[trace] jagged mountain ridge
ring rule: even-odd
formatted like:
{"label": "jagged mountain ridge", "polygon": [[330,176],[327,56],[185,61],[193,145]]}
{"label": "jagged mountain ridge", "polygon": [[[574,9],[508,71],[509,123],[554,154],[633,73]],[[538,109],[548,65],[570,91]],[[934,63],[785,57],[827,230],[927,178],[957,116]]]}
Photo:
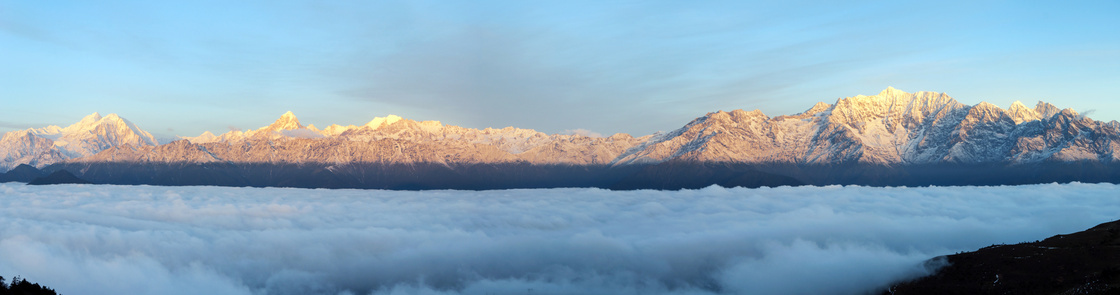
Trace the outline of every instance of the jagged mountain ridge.
{"label": "jagged mountain ridge", "polygon": [[493,164],[516,163],[582,165],[606,165],[627,148],[642,140],[623,134],[602,138],[593,138],[576,135],[546,135],[542,133],[511,129],[502,130],[488,129],[480,130],[451,126],[437,133],[418,122],[404,119],[391,125],[376,129],[369,128],[347,131],[334,137],[293,137],[282,135],[300,129],[284,130],[289,132],[258,133],[247,136],[222,136],[227,140],[198,143],[182,140],[159,146],[120,146],[90,157],[75,159],[74,162],[127,162],[196,163],[228,162],[233,163],[369,163],[392,164],[427,163],[456,164]]}
{"label": "jagged mountain ridge", "polygon": [[[217,136],[208,132],[196,137],[182,137],[193,144],[203,144],[219,142],[236,145],[244,143],[265,140],[280,142],[299,139],[327,139],[371,143],[383,140],[397,140],[406,142],[427,144],[434,143],[458,148],[475,145],[491,146],[513,155],[526,154],[512,158],[523,157],[541,163],[564,163],[577,164],[610,162],[619,151],[603,153],[607,150],[623,150],[648,137],[634,138],[627,134],[618,134],[605,138],[594,138],[578,135],[548,134],[534,130],[509,127],[498,129],[493,128],[477,129],[442,124],[438,121],[415,121],[392,115],[375,118],[368,123],[361,126],[347,126],[333,125],[321,130],[312,126],[303,126],[291,112],[287,112],[271,125],[247,132],[233,131]],[[576,152],[575,149],[584,149],[577,153],[585,153],[596,158],[595,160],[579,160],[562,157],[554,159],[546,157],[557,154]],[[507,160],[494,158],[495,162],[504,162]],[[388,161],[398,161],[402,159],[384,159]]]}
{"label": "jagged mountain ridge", "polygon": [[[95,114],[68,128],[52,127],[9,132],[0,146],[8,156],[5,163],[27,163],[38,167],[72,158],[71,162],[226,163],[369,163],[402,164],[416,163],[457,164],[502,163],[584,165],[632,165],[670,162],[815,165],[822,164],[861,164],[887,166],[939,164],[971,164],[986,163],[1019,164],[1058,161],[1089,161],[1112,163],[1120,159],[1120,122],[1103,123],[1081,116],[1071,109],[1063,110],[1041,101],[1032,109],[1016,101],[1006,110],[985,102],[969,107],[943,93],[925,92],[909,93],[889,87],[876,95],[841,98],[832,104],[820,102],[801,114],[770,117],[759,111],[720,111],[707,114],[674,131],[639,137],[621,134],[598,138],[575,135],[550,134],[514,127],[475,129],[443,124],[438,121],[415,121],[392,115],[376,118],[361,126],[332,125],[323,129],[302,125],[291,111],[284,114],[272,124],[255,130],[229,132],[218,136],[208,133],[159,146],[149,134],[114,115],[106,117],[125,122],[98,129],[102,136],[80,138],[65,130],[87,130],[105,119]],[[88,148],[78,150],[64,149],[69,145]]]}
{"label": "jagged mountain ridge", "polygon": [[21,164],[26,164],[40,168],[55,163],[70,159],[95,155],[104,150],[119,146],[151,146],[158,145],[158,141],[150,134],[129,121],[113,113],[103,117],[96,112],[67,127],[52,126],[7,132],[0,139],[0,171],[7,171]]}
{"label": "jagged mountain ridge", "polygon": [[912,165],[946,163],[967,164],[992,163],[1022,164],[1049,161],[1096,161],[1109,163],[1120,160],[1120,125],[1115,121],[1104,123],[1081,116],[1071,109],[1059,110],[1049,103],[1041,102],[1032,110],[1016,102],[1007,111],[984,101],[972,107],[962,104],[943,93],[924,92],[908,93],[889,87],[878,95],[843,98],[832,104],[819,103],[801,114],[771,118],[758,111],[713,112],[694,120],[682,128],[656,138],[620,156],[616,164],[657,163],[668,161],[805,164],[860,163],[878,165]]}

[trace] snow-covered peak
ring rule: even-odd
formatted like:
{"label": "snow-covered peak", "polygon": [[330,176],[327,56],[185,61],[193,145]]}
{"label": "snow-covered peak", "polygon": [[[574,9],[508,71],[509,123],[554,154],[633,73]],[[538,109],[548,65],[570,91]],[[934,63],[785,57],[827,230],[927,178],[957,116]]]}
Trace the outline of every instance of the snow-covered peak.
{"label": "snow-covered peak", "polygon": [[890,109],[901,96],[897,90],[892,88],[888,88],[879,94],[872,96],[859,95],[854,97],[842,98],[837,101],[830,115],[830,120],[838,123],[861,122],[872,120],[886,116]]}
{"label": "snow-covered peak", "polygon": [[1001,110],[1003,109],[993,104],[983,101],[974,106],[974,107],[983,109],[988,110],[993,110],[997,109]]}
{"label": "snow-covered peak", "polygon": [[766,117],[766,116],[761,110],[757,109],[750,111],[745,111],[741,109],[733,110],[733,111],[729,113],[734,117]]}
{"label": "snow-covered peak", "polygon": [[28,129],[28,131],[38,136],[52,139],[56,139],[61,136],[64,129],[65,128],[54,125],[50,125],[45,127],[39,128]]}
{"label": "snow-covered peak", "polygon": [[888,107],[899,101],[908,101],[914,98],[915,94],[908,93],[889,86],[878,94],[869,96],[865,95],[859,95],[852,97],[843,98],[839,99],[835,105],[838,107],[864,109],[862,110],[870,111],[869,109]]}
{"label": "snow-covered peak", "polygon": [[114,113],[108,115],[103,117],[97,112],[85,117],[80,121],[65,128],[60,129],[55,135],[54,139],[61,141],[56,144],[72,141],[76,139],[81,140],[93,138],[102,138],[102,140],[117,138],[124,141],[119,143],[159,145],[152,135],[136,126],[136,125]]}
{"label": "snow-covered peak", "polygon": [[84,117],[80,121],[61,129],[60,131],[62,133],[71,133],[76,132],[82,130],[87,130],[98,124],[103,118],[97,111],[91,114]]}
{"label": "snow-covered peak", "polygon": [[158,141],[150,134],[129,121],[115,114],[110,114],[104,117],[95,112],[64,128],[53,125],[42,128],[36,128],[6,133],[0,141],[0,170],[20,164],[29,164],[37,167],[41,167],[64,160],[92,155],[110,148],[128,145],[135,146],[158,145]]}
{"label": "snow-covered peak", "polygon": [[861,95],[839,99],[827,112],[828,121],[839,124],[856,124],[889,118],[887,122],[909,122],[906,124],[918,124],[955,111],[964,109],[969,107],[958,102],[944,93],[921,91],[913,93],[909,93],[889,87],[878,95],[870,96]]}
{"label": "snow-covered peak", "polygon": [[386,117],[376,117],[365,125],[366,126],[375,129],[392,124],[403,119],[403,118],[391,114]]}
{"label": "snow-covered peak", "polygon": [[116,114],[110,114],[103,117],[96,112],[85,117],[78,122],[63,128],[54,126],[29,130],[38,136],[52,140],[54,145],[68,158],[91,155],[108,148],[127,144],[136,145],[159,145],[158,141],[149,133],[141,129],[134,124]]}
{"label": "snow-covered peak", "polygon": [[[238,130],[232,130],[219,136],[219,141],[226,142],[234,142],[244,140],[247,135],[246,132]],[[251,130],[247,132],[252,132]]]}
{"label": "snow-covered peak", "polygon": [[802,115],[811,116],[826,111],[833,106],[832,105],[822,102],[817,102],[814,106],[799,115]]}
{"label": "snow-covered peak", "polygon": [[773,118],[778,120],[795,119],[802,120],[811,118],[817,116],[826,116],[830,114],[830,110],[832,107],[832,105],[827,103],[822,102],[818,102],[813,106],[809,109],[803,112],[797,114],[791,115],[783,115]]}
{"label": "snow-covered peak", "polygon": [[183,137],[181,136],[178,138],[188,140],[190,143],[197,144],[215,142],[221,141],[221,138],[215,135],[209,131],[204,131],[201,135],[194,137]]}
{"label": "snow-covered peak", "polygon": [[292,112],[288,111],[270,125],[254,130],[244,132],[234,131],[228,132],[220,137],[222,141],[231,141],[235,142],[248,138],[252,138],[262,136],[267,138],[288,137],[303,137],[301,136],[290,136],[291,131],[295,131],[300,135],[304,131],[310,131],[303,126]]}
{"label": "snow-covered peak", "polygon": [[1042,118],[1049,118],[1061,112],[1062,110],[1051,104],[1041,101],[1039,101],[1035,107],[1035,111],[1039,113]]}
{"label": "snow-covered peak", "polygon": [[878,96],[884,97],[893,96],[899,96],[910,95],[910,93],[888,86],[888,87],[879,93]]}
{"label": "snow-covered peak", "polygon": [[1051,121],[1048,124],[1066,125],[1075,122],[1081,122],[1077,124],[1083,126],[1088,123],[1093,122],[1093,120],[1089,118],[1085,117],[1081,115],[1072,108],[1061,109],[1057,114],[1047,119]]}
{"label": "snow-covered peak", "polygon": [[98,122],[98,124],[106,124],[119,125],[123,125],[135,131],[139,130],[130,122],[114,113],[108,115],[101,118]]}
{"label": "snow-covered peak", "polygon": [[1006,119],[1011,119],[1005,110],[993,104],[986,102],[981,102],[971,108],[970,108],[965,120],[974,120],[980,122],[995,122]]}
{"label": "snow-covered peak", "polygon": [[95,112],[91,114],[84,117],[78,122],[73,125],[89,125],[94,123],[102,119],[102,116],[98,113],[100,112]]}
{"label": "snow-covered peak", "polygon": [[1041,119],[1041,115],[1035,110],[1027,107],[1020,101],[1014,101],[1011,105],[1007,110],[1008,115],[1014,120],[1016,124],[1020,124],[1024,122],[1028,122],[1037,120]]}
{"label": "snow-covered peak", "polygon": [[300,123],[298,119],[290,110],[284,114],[272,124],[264,128],[265,130],[272,131],[291,130],[300,129],[304,128]]}
{"label": "snow-covered peak", "polygon": [[357,126],[351,125],[347,126],[343,126],[336,124],[332,124],[320,131],[320,133],[326,136],[336,136],[342,134],[342,133],[352,129],[358,128]]}
{"label": "snow-covered peak", "polygon": [[113,124],[123,124],[123,126],[133,133],[139,136],[141,141],[149,145],[159,145],[159,142],[149,133],[141,129],[137,126],[128,120],[121,117],[114,113],[112,113],[102,119],[102,121],[109,122]]}

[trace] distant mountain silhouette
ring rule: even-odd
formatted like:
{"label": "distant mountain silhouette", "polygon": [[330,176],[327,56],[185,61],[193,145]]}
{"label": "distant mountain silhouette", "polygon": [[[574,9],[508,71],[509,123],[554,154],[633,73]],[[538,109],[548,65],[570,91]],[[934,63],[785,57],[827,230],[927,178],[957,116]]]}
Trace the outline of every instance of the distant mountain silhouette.
{"label": "distant mountain silhouette", "polygon": [[21,164],[5,173],[0,173],[0,182],[29,182],[37,178],[45,176],[46,174],[32,166],[25,164]]}

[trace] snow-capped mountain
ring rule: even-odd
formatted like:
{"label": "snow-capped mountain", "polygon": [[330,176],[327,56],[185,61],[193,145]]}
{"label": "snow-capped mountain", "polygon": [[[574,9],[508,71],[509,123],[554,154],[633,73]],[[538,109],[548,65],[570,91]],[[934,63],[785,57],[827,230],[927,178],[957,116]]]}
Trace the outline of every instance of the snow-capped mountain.
{"label": "snow-capped mountain", "polygon": [[21,164],[26,164],[37,167],[41,167],[68,159],[53,142],[52,140],[35,135],[31,129],[7,132],[0,139],[0,172],[5,172],[12,169]]}
{"label": "snow-capped mountain", "polygon": [[361,126],[331,125],[323,129],[303,125],[292,112],[285,113],[272,124],[253,130],[228,132],[219,136],[208,132],[158,147],[151,135],[113,114],[103,118],[96,113],[65,129],[57,126],[9,132],[1,143],[6,169],[25,162],[40,167],[67,159],[84,163],[118,162],[135,163],[358,163],[459,165],[464,164],[595,165],[621,166],[655,164],[664,162],[798,165],[845,164],[892,166],[947,164],[995,164],[1006,165],[1055,162],[1083,162],[1116,163],[1120,158],[1120,122],[1097,122],[1070,109],[1063,110],[1041,101],[1032,109],[1017,101],[1007,109],[983,102],[969,107],[943,93],[925,92],[909,93],[889,87],[876,95],[839,98],[832,104],[820,102],[800,114],[771,117],[759,111],[720,111],[706,114],[673,131],[638,137],[620,133],[607,137],[550,134],[515,127],[476,129],[447,125],[437,121],[416,121],[392,115],[375,118]]}
{"label": "snow-capped mountain", "polygon": [[245,163],[441,163],[445,164],[510,163],[585,165],[606,165],[627,149],[650,137],[635,138],[626,134],[595,138],[579,135],[551,135],[533,130],[508,127],[500,129],[475,129],[443,124],[438,121],[415,121],[392,115],[376,118],[361,126],[346,126],[332,125],[323,130],[300,124],[295,115],[288,111],[270,125],[245,132],[233,131],[217,136],[209,132],[161,146],[113,148],[100,154],[75,160],[81,162],[192,162],[199,163],[222,162]]}
{"label": "snow-capped mountain", "polygon": [[908,93],[892,88],[888,88],[877,95],[840,98],[833,104],[819,103],[803,113],[790,116],[769,117],[758,111],[713,112],[696,119],[685,126],[627,151],[616,160],[616,164],[658,163],[671,160],[706,162],[809,164],[864,163],[878,165],[898,165],[952,163],[1035,163],[1045,161],[1093,161],[1109,163],[1120,160],[1120,133],[1115,122],[1103,123],[1079,115],[1071,109],[1062,110],[1042,101],[1032,110],[1018,101],[1006,110],[985,102],[972,106],[962,104],[943,93],[924,92]]}
{"label": "snow-capped mountain", "polygon": [[[404,189],[482,189],[536,187],[658,188],[663,189],[700,188],[714,184],[729,186],[860,184],[865,185],[984,185],[1053,182],[1057,181],[1120,182],[1120,122],[1103,123],[1041,101],[1032,109],[1017,101],[1006,109],[987,103],[966,106],[943,93],[925,92],[908,93],[890,87],[876,95],[839,98],[833,104],[819,102],[800,114],[771,117],[759,111],[715,111],[695,119],[674,131],[637,137],[619,133],[608,137],[551,134],[515,127],[476,129],[447,125],[437,121],[417,121],[391,115],[376,118],[360,126],[331,125],[323,129],[303,124],[289,111],[271,124],[254,130],[200,135],[158,146],[141,139],[115,145],[96,154],[68,160],[46,167],[47,171],[67,170],[82,178],[100,183],[188,185],[278,186]],[[53,127],[10,133],[5,137],[24,138],[4,150],[16,159],[41,166],[76,154],[61,147],[99,141],[69,141],[61,145],[52,140],[78,138],[63,131],[83,128]],[[121,135],[96,138],[145,138],[129,124],[117,124],[96,130],[119,130]],[[74,126],[91,126],[100,121],[95,115]]]}
{"label": "snow-capped mountain", "polygon": [[104,117],[97,113],[92,113],[76,123],[66,127],[53,126],[8,132],[0,140],[0,171],[6,171],[20,164],[26,164],[41,167],[68,159],[90,156],[107,149],[120,146],[153,146],[159,144],[153,136],[117,114],[110,114]]}

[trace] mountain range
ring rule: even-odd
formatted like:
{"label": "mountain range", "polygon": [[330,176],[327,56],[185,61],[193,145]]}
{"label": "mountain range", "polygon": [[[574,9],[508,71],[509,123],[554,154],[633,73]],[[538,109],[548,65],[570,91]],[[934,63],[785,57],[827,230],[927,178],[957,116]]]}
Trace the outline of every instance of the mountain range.
{"label": "mountain range", "polygon": [[0,172],[24,163],[50,171],[65,169],[84,179],[105,183],[186,184],[395,188],[480,188],[586,186],[617,188],[668,188],[725,185],[846,184],[899,185],[960,184],[1007,184],[1056,181],[1120,181],[1120,122],[1101,122],[1041,101],[1032,109],[1017,101],[1006,110],[986,102],[966,106],[943,93],[925,92],[909,93],[889,87],[876,95],[839,98],[832,104],[821,102],[798,114],[770,117],[758,111],[709,112],[676,130],[637,137],[626,134],[598,137],[552,134],[514,127],[477,129],[448,125],[435,121],[415,121],[395,116],[379,117],[362,126],[303,126],[291,111],[264,128],[215,135],[209,132],[160,145],[150,134],[114,114],[104,117],[95,113],[66,128],[56,126],[9,132],[0,141]]}

